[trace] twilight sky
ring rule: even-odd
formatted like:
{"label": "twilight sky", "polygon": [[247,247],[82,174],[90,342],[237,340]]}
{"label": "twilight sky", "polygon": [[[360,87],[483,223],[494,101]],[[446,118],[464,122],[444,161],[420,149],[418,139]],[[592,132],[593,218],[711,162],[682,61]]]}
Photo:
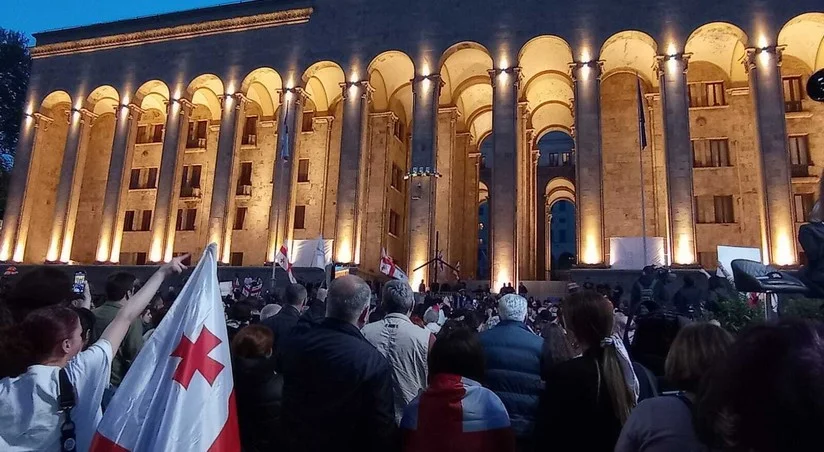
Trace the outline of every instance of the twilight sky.
{"label": "twilight sky", "polygon": [[183,10],[228,3],[238,3],[228,0],[149,0],[133,1],[111,0],[83,0],[77,1],[55,0],[0,0],[0,27],[24,32],[28,35],[37,32],[118,20]]}

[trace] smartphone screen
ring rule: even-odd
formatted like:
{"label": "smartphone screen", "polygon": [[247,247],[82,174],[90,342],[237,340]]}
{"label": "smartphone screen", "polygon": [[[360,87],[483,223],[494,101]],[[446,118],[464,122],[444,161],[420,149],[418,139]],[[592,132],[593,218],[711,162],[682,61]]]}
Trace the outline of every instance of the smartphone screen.
{"label": "smartphone screen", "polygon": [[80,294],[84,292],[86,277],[85,272],[81,271],[77,271],[74,276],[73,291],[75,293]]}

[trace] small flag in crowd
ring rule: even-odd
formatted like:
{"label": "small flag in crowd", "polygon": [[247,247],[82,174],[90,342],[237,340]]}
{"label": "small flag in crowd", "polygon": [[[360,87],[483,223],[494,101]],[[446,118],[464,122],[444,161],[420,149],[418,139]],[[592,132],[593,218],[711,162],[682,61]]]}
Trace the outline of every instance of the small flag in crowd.
{"label": "small flag in crowd", "polygon": [[381,273],[385,274],[392,278],[400,280],[408,283],[408,277],[401,269],[397,267],[394,261],[386,252],[385,248],[381,248],[381,254],[380,269]]}
{"label": "small flag in crowd", "polygon": [[156,451],[204,452],[209,451],[238,451],[240,447],[228,336],[217,277],[216,245],[211,243],[166,316],[142,349],[110,403],[99,425],[90,448],[92,452]]}
{"label": "small flag in crowd", "polygon": [[247,277],[244,281],[244,285],[241,293],[242,297],[246,297],[247,298],[251,297],[253,298],[260,297],[262,290],[263,285],[263,281],[259,278],[255,278]]}
{"label": "small flag in crowd", "polygon": [[318,268],[325,269],[327,264],[325,245],[325,241],[322,236],[319,236],[317,240],[315,251],[314,253],[312,266]]}
{"label": "small flag in crowd", "polygon": [[444,267],[443,254],[441,250],[438,250],[437,255],[437,261],[438,259],[437,265],[439,266],[438,269],[441,273],[442,272],[446,269]]}
{"label": "small flag in crowd", "polygon": [[[286,271],[290,281],[292,284],[296,284],[297,282],[293,275],[292,268],[292,264],[289,260],[288,255],[288,249],[285,245],[281,245],[280,249],[275,257],[275,264],[281,267]],[[276,267],[273,267],[273,277],[274,279],[274,274]]]}
{"label": "small flag in crowd", "polygon": [[459,261],[457,261],[453,269],[453,274],[456,280],[460,280],[461,262]]}

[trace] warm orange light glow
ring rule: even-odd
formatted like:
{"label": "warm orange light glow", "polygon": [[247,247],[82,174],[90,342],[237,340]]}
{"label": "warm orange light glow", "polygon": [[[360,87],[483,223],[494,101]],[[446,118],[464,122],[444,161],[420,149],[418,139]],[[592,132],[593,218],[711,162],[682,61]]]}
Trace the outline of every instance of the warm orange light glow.
{"label": "warm orange light glow", "polygon": [[761,34],[758,38],[758,47],[763,48],[761,49],[766,48],[769,46],[769,42],[766,36],[766,35]]}
{"label": "warm orange light glow", "polygon": [[8,245],[4,244],[0,250],[0,261],[8,261],[10,253]]}
{"label": "warm orange light glow", "polygon": [[17,244],[15,248],[13,257],[13,261],[18,262],[23,262],[25,253],[24,246],[21,245],[23,244]]}
{"label": "warm orange light glow", "polygon": [[592,265],[601,263],[602,259],[599,245],[595,234],[586,234],[584,241],[582,261],[586,264]]}
{"label": "warm orange light glow", "polygon": [[592,59],[591,53],[589,49],[587,48],[586,48],[582,50],[581,54],[580,61],[584,63],[589,63]]}
{"label": "warm orange light glow", "polygon": [[421,75],[424,77],[428,77],[430,74],[430,69],[428,64],[426,63],[425,62],[422,66]]}
{"label": "warm orange light glow", "polygon": [[677,47],[675,43],[672,42],[668,44],[667,49],[667,55],[671,56],[675,56],[678,52]]}
{"label": "warm orange light glow", "polygon": [[793,252],[792,239],[792,234],[787,233],[787,231],[779,231],[778,238],[773,245],[773,260],[776,265],[783,266],[793,265],[797,262]]}
{"label": "warm orange light glow", "polygon": [[96,256],[96,260],[99,262],[104,262],[108,260],[109,254],[108,248],[109,244],[109,237],[102,237],[97,249]]}
{"label": "warm orange light glow", "polygon": [[150,249],[149,260],[152,262],[159,262],[163,259],[162,250],[162,242],[159,237],[154,239]]}
{"label": "warm orange light glow", "polygon": [[695,263],[695,259],[690,238],[688,234],[680,234],[676,240],[675,248],[676,252],[675,257],[675,264],[688,265]]}
{"label": "warm orange light glow", "polygon": [[353,259],[352,250],[352,242],[351,237],[345,236],[337,242],[336,261],[344,263],[351,263]]}
{"label": "warm orange light glow", "polygon": [[50,243],[48,251],[46,256],[46,260],[50,262],[56,262],[59,257],[59,253],[57,244],[53,236],[52,243]]}

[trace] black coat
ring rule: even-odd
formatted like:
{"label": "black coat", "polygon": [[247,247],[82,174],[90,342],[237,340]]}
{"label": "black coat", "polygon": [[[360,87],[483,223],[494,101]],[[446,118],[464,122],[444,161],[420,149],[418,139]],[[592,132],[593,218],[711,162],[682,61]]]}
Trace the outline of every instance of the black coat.
{"label": "black coat", "polygon": [[282,340],[283,340],[287,337],[298,322],[300,315],[298,309],[291,305],[285,304],[280,311],[275,315],[262,321],[261,323],[271,329],[273,333],[273,347],[275,351],[277,351]]}
{"label": "black coat", "polygon": [[599,350],[589,350],[582,356],[556,365],[549,371],[544,392],[541,397],[536,425],[536,451],[565,452],[569,451],[604,452],[612,452],[619,436],[622,426],[619,420],[613,412],[612,403],[605,380],[601,378],[599,391],[598,384],[599,374],[597,363]]}
{"label": "black coat", "polygon": [[281,412],[283,393],[283,377],[275,373],[273,361],[269,359],[249,359],[236,357],[233,361],[233,372],[242,449],[245,452],[280,450],[282,446]]}
{"label": "black coat", "polygon": [[399,449],[399,437],[395,423],[392,384],[392,370],[388,361],[366,340],[355,326],[335,319],[328,318],[318,324],[302,321],[280,348],[279,360],[284,378],[283,423],[286,442],[285,452],[324,451],[392,452]]}
{"label": "black coat", "polygon": [[799,230],[798,238],[807,260],[807,264],[801,272],[802,279],[814,292],[817,297],[824,291],[824,223],[817,222],[802,225]]}

